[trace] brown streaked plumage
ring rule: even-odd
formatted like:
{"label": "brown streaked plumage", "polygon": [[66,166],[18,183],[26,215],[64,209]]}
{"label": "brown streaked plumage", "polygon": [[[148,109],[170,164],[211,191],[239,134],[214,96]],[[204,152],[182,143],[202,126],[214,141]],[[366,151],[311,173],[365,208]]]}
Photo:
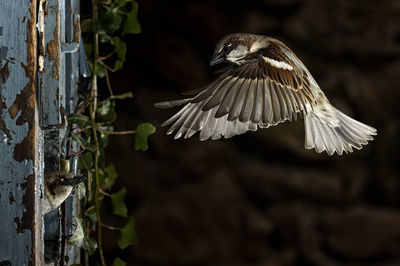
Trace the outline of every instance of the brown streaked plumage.
{"label": "brown streaked plumage", "polygon": [[314,148],[318,152],[326,151],[330,156],[334,153],[352,152],[352,148],[360,149],[373,139],[372,135],[376,135],[376,129],[348,117],[332,106],[308,70],[292,51],[283,43],[271,37],[242,33],[236,33],[224,37],[216,46],[213,58],[210,65],[214,65],[223,62],[231,63],[224,73],[213,82],[201,89],[193,92],[189,98],[175,101],[169,101],[155,104],[160,108],[166,108],[183,105],[181,110],[161,125],[170,127],[166,134],[176,133],[174,138],[189,138],[200,130],[200,140],[226,138],[256,130],[258,127],[265,128],[276,125],[287,120],[291,121],[296,120],[298,114],[304,115],[305,131],[305,147],[309,149]]}

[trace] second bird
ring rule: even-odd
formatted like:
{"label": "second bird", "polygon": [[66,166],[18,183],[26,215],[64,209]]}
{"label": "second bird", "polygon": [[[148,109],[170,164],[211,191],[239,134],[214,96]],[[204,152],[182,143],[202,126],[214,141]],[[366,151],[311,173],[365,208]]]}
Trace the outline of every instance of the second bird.
{"label": "second bird", "polygon": [[352,152],[354,148],[359,149],[373,139],[372,135],[376,135],[376,129],[351,118],[332,106],[308,70],[296,55],[283,43],[271,37],[242,33],[236,33],[224,37],[216,46],[211,65],[222,63],[231,64],[220,77],[205,87],[188,94],[188,98],[172,101],[157,103],[155,107],[166,108],[184,105],[182,109],[161,125],[170,127],[167,134],[175,133],[175,138],[183,137],[188,138],[200,130],[200,140],[227,138],[260,128],[266,128],[288,120],[296,120],[298,114],[302,114],[304,118],[305,130],[305,148],[310,149],[314,148],[318,152],[326,151],[330,155],[336,152],[340,155],[344,152]]}

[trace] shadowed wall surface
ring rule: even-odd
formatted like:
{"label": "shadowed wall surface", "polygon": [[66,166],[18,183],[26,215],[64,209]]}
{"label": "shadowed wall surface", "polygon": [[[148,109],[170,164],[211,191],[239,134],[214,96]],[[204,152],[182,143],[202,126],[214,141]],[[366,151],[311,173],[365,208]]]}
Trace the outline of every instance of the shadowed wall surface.
{"label": "shadowed wall surface", "polygon": [[[133,91],[135,99],[119,102],[116,130],[132,129],[141,121],[153,122],[157,127],[157,133],[150,138],[150,148],[146,153],[133,151],[134,139],[130,136],[112,137],[107,159],[114,162],[120,175],[119,184],[128,188],[127,200],[131,213],[136,217],[136,228],[140,243],[129,249],[128,265],[238,265],[400,265],[400,211],[399,147],[400,2],[396,0],[370,1],[271,0],[234,2],[230,1],[154,1],[140,1],[139,19],[142,26],[142,34],[128,37],[128,62],[123,70],[111,76],[115,93]],[[218,76],[208,65],[216,42],[225,35],[234,32],[247,32],[273,36],[285,42],[306,65],[334,106],[356,119],[377,128],[379,133],[375,140],[361,150],[348,155],[330,157],[304,148],[303,120],[248,133],[226,140],[200,142],[197,135],[187,140],[173,140],[159,124],[178,110],[158,110],[153,107],[154,102],[179,98],[181,92],[202,87]],[[105,251],[115,255],[114,244],[118,235],[108,231],[105,237],[111,244]],[[119,224],[117,219],[109,217],[106,222]]]}

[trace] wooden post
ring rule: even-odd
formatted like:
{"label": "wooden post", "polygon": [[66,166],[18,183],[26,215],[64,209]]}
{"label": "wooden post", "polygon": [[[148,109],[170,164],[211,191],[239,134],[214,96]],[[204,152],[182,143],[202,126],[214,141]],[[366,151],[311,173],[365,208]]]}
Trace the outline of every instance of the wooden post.
{"label": "wooden post", "polygon": [[[78,50],[80,37],[79,18],[79,0],[24,0],[4,1],[0,0],[0,212],[0,265],[45,265],[46,261],[53,264],[62,261],[67,253],[70,263],[79,263],[79,250],[65,246],[63,235],[72,233],[72,216],[77,216],[77,207],[79,203],[75,196],[71,196],[63,210],[62,214],[57,210],[44,216],[42,212],[43,184],[44,172],[59,171],[60,159],[70,158],[71,153],[70,146],[77,148],[77,143],[68,143],[67,137],[69,131],[65,122],[65,114],[73,112],[77,102],[78,80],[81,75],[85,76],[87,71],[82,71],[82,66],[86,66],[86,59],[80,60],[83,52]],[[73,165],[71,169],[76,173],[77,169],[77,156],[72,156]]]}
{"label": "wooden post", "polygon": [[43,166],[42,139],[38,124],[37,83],[37,31],[36,0],[17,0],[13,1],[0,1],[0,155],[0,265],[43,265],[43,225],[42,206],[43,184]]}

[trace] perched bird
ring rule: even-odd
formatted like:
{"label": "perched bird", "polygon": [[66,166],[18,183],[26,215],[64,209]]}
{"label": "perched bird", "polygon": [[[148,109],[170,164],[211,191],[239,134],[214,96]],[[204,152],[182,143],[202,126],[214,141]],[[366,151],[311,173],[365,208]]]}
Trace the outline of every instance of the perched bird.
{"label": "perched bird", "polygon": [[55,209],[61,205],[66,199],[72,191],[72,189],[84,180],[85,176],[76,176],[73,174],[60,171],[61,172],[53,172],[49,173],[44,176],[44,184],[45,182],[44,191],[44,214]]}
{"label": "perched bird", "polygon": [[185,99],[155,103],[155,107],[166,108],[184,105],[182,109],[161,125],[170,127],[166,134],[176,133],[174,138],[189,138],[200,130],[200,140],[227,138],[244,133],[249,130],[254,131],[258,128],[267,128],[283,122],[297,120],[297,115],[304,116],[305,132],[305,148],[310,149],[314,148],[319,153],[325,151],[330,155],[336,152],[340,155],[344,152],[352,152],[352,148],[360,149],[373,139],[372,135],[376,135],[376,129],[350,118],[331,105],[326,97],[308,70],[290,48],[280,41],[270,37],[243,33],[235,33],[225,37],[217,44],[210,66],[225,62],[229,64],[224,73],[213,82],[201,89],[188,93],[189,97]]}

